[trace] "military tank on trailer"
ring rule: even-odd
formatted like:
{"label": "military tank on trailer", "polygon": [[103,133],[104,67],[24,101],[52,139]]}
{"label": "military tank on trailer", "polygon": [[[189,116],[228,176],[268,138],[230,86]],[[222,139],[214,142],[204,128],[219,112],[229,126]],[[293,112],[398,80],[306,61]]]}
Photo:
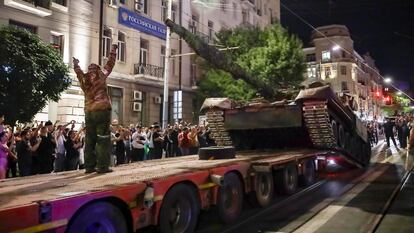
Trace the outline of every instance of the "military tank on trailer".
{"label": "military tank on trailer", "polygon": [[[245,103],[239,103],[226,98],[210,98],[205,100],[201,110],[206,115],[208,124],[211,129],[211,135],[218,146],[233,146],[238,150],[273,149],[291,147],[309,147],[339,151],[347,160],[364,167],[369,165],[371,150],[368,140],[367,129],[362,121],[360,121],[350,108],[340,100],[328,85],[321,85],[316,87],[302,90],[294,101],[280,101],[276,102],[260,101]],[[260,83],[249,75],[239,66],[214,47],[210,46],[197,36],[168,19],[165,24],[174,32],[181,36],[196,53],[216,67],[230,73],[236,79],[240,79],[258,88],[259,93],[265,98],[271,95],[272,89],[264,83]]]}

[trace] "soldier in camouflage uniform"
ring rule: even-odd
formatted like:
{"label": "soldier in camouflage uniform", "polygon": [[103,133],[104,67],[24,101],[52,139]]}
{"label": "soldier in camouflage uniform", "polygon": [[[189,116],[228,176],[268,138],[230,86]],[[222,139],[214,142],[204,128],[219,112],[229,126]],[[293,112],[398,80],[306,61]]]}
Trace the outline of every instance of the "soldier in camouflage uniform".
{"label": "soldier in camouflage uniform", "polygon": [[73,57],[74,69],[80,84],[80,86],[85,95],[85,120],[86,126],[85,149],[84,156],[85,164],[85,173],[91,173],[96,171],[99,173],[105,173],[113,171],[109,169],[110,161],[111,146],[110,133],[111,103],[107,91],[106,81],[114,66],[115,62],[117,45],[113,45],[107,62],[102,71],[98,65],[94,64],[89,65],[87,73],[84,73],[79,66],[79,60]]}

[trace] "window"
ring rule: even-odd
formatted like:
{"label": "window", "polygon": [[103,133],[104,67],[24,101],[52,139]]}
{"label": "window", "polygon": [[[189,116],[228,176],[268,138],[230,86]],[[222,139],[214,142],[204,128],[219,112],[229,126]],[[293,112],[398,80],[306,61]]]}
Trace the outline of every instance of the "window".
{"label": "window", "polygon": [[175,21],[176,15],[177,7],[174,3],[172,6],[171,16],[171,20],[175,22],[176,20]]}
{"label": "window", "polygon": [[148,59],[148,51],[149,45],[148,41],[141,39],[140,48],[140,64],[144,66],[147,65]]}
{"label": "window", "polygon": [[67,2],[66,4],[66,0],[52,0],[52,2],[53,2],[60,5],[65,6],[66,6]]}
{"label": "window", "polygon": [[342,81],[341,84],[341,88],[343,92],[348,91],[349,91],[348,86],[346,81]]}
{"label": "window", "polygon": [[190,21],[189,30],[194,34],[198,33],[197,32],[198,23],[198,19],[197,16],[193,15],[192,16],[192,20]]}
{"label": "window", "polygon": [[322,54],[322,61],[330,61],[331,57],[330,51],[323,51]]}
{"label": "window", "polygon": [[27,24],[12,20],[10,20],[9,23],[11,25],[19,28],[24,29],[34,34],[36,34],[37,28],[34,26]]}
{"label": "window", "polygon": [[112,30],[109,28],[105,27],[103,32],[103,36],[102,41],[103,39],[102,47],[103,45],[102,52],[103,57],[109,57],[110,53],[112,38]]}
{"label": "window", "polygon": [[227,0],[220,0],[220,6],[222,11],[226,11],[227,5]]}
{"label": "window", "polygon": [[166,50],[165,46],[161,46],[161,50],[160,61],[160,67],[164,67],[165,65],[165,60]]}
{"label": "window", "polygon": [[117,4],[117,0],[109,0],[108,3],[110,6],[116,6]]}
{"label": "window", "polygon": [[125,5],[126,4],[126,0],[120,0],[120,3]]}
{"label": "window", "polygon": [[308,78],[316,78],[316,68],[314,67],[308,67],[307,70],[307,74]]}
{"label": "window", "polygon": [[118,48],[117,59],[120,61],[125,62],[126,60],[126,38],[125,33],[121,32],[118,32]]}
{"label": "window", "polygon": [[330,67],[325,67],[325,78],[329,78],[331,74],[331,70]]}
{"label": "window", "polygon": [[146,13],[148,13],[148,9],[147,0],[133,0],[135,1],[134,4],[134,9],[139,12],[142,13],[148,14]]}
{"label": "window", "polygon": [[249,23],[249,14],[248,10],[244,9],[242,11],[242,22],[245,23]]}
{"label": "window", "polygon": [[[177,73],[178,69],[176,69],[176,59],[175,57],[170,59],[171,63],[171,68],[173,76],[174,75],[178,75]],[[171,55],[176,55],[176,53],[177,55],[176,50],[171,50]]]}
{"label": "window", "polygon": [[61,34],[56,33],[52,33],[50,39],[50,43],[54,49],[55,48],[63,57],[64,45],[64,36]]}
{"label": "window", "polygon": [[208,37],[209,41],[212,41],[213,40],[214,32],[214,23],[212,21],[208,21]]}
{"label": "window", "polygon": [[175,121],[178,121],[182,119],[182,91],[180,90],[178,91],[174,91],[173,102],[173,117]]}
{"label": "window", "polygon": [[167,2],[164,0],[162,0],[161,3],[161,21],[165,21],[167,17]]}
{"label": "window", "polygon": [[346,58],[346,52],[344,51],[342,51],[342,57],[345,58]]}
{"label": "window", "polygon": [[110,97],[111,101],[112,108],[111,109],[111,119],[116,119],[121,125],[122,121],[122,113],[123,105],[122,107],[123,99],[123,90],[120,88],[110,87],[109,85],[108,89],[108,93]]}
{"label": "window", "polygon": [[307,54],[306,57],[306,62],[311,62],[316,61],[316,57],[315,54]]}
{"label": "window", "polygon": [[347,67],[345,66],[341,66],[340,70],[341,68],[341,75],[346,75],[347,73]]}
{"label": "window", "polygon": [[237,4],[233,2],[233,18],[235,18],[236,20],[237,16]]}

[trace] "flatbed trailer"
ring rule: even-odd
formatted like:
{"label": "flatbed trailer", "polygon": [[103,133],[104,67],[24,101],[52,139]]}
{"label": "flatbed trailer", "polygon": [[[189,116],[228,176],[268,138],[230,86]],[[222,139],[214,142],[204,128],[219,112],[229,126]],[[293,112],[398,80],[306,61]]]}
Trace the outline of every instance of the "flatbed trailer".
{"label": "flatbed trailer", "polygon": [[103,174],[85,174],[81,171],[73,171],[11,179],[0,182],[0,232],[92,232],[96,229],[102,228],[109,232],[134,232],[149,225],[158,226],[161,232],[194,232],[200,211],[215,205],[222,222],[229,223],[236,220],[242,209],[243,198],[245,194],[255,192],[258,204],[264,206],[269,204],[277,189],[288,194],[295,192],[299,178],[306,186],[314,181],[316,167],[315,160],[318,156],[325,156],[331,152],[306,149],[296,150],[283,151],[254,151],[238,153],[234,159],[200,160],[197,155],[139,162],[115,167],[113,173]]}

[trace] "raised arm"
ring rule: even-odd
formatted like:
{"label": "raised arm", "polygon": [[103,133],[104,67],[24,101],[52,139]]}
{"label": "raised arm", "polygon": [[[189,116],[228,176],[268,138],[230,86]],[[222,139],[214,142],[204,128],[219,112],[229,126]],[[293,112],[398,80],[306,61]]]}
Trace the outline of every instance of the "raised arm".
{"label": "raised arm", "polygon": [[79,64],[79,60],[74,57],[73,56],[73,60],[74,70],[81,85],[82,88],[84,81],[84,75],[85,75],[81,68],[80,68]]}
{"label": "raised arm", "polygon": [[104,68],[103,72],[106,77],[108,77],[110,73],[111,73],[114,66],[115,65],[116,55],[117,54],[116,51],[118,47],[116,44],[113,44],[110,53],[110,57],[109,55],[108,60],[104,67]]}

